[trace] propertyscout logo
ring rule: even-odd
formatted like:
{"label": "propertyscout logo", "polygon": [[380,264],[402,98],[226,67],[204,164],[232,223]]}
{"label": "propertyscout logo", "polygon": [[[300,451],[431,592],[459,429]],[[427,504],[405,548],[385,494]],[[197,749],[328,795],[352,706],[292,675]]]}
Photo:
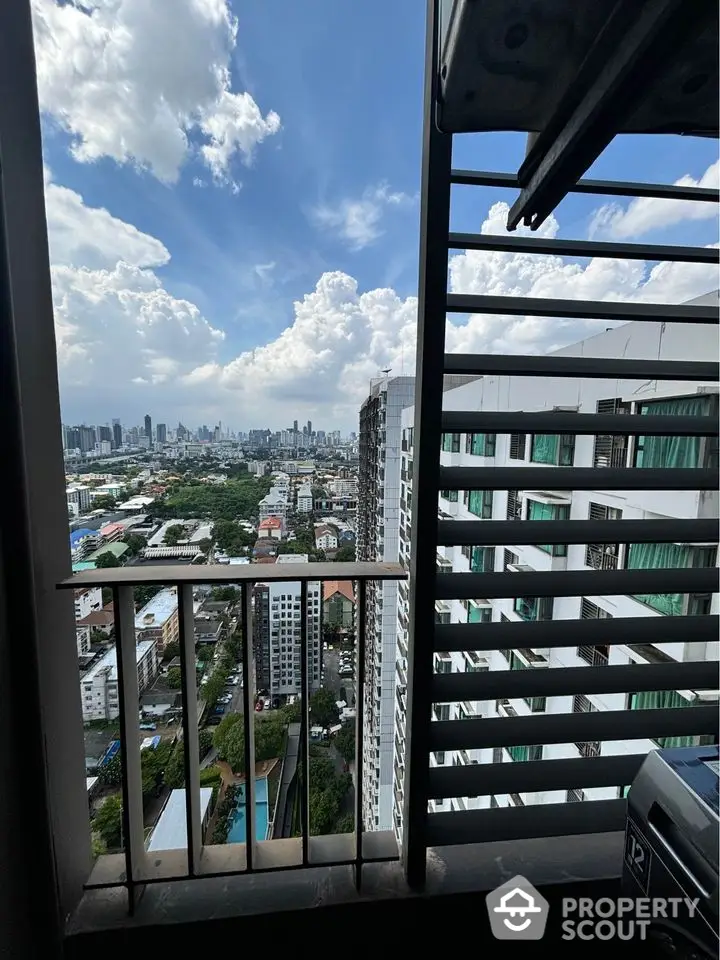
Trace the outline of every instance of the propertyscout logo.
{"label": "propertyscout logo", "polygon": [[[561,940],[646,940],[652,920],[694,917],[700,901],[683,898],[627,898],[614,899],[564,898],[561,905]],[[549,904],[527,879],[519,875],[509,880],[487,895],[486,900],[493,935],[500,940],[541,940],[545,933],[549,911]]]}

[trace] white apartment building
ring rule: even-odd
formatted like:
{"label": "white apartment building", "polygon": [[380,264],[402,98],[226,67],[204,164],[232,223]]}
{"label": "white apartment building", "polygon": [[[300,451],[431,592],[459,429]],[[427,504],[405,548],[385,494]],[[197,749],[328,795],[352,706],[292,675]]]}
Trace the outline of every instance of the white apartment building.
{"label": "white apartment building", "polygon": [[326,484],[327,490],[332,496],[356,500],[358,495],[358,479],[335,479]]}
{"label": "white apartment building", "polygon": [[[402,410],[414,402],[414,377],[385,377],[372,383],[370,394],[360,410],[360,442],[358,530],[356,553],[358,561],[398,562],[398,529],[400,507]],[[363,710],[363,815],[365,830],[391,830],[393,821],[393,777],[395,690],[395,667],[397,644],[397,582],[377,583],[369,582],[367,586],[365,688],[365,703],[357,705]]]}
{"label": "white apartment building", "polygon": [[323,524],[315,527],[315,545],[317,550],[336,550],[338,547],[338,532],[336,528]]}
{"label": "white apartment building", "polygon": [[76,624],[76,639],[77,653],[78,657],[84,656],[90,653],[91,641],[90,627],[86,626],[81,626]]}
{"label": "white apartment building", "polygon": [[[80,680],[83,716],[85,722],[96,720],[113,720],[119,716],[119,703],[117,657],[117,648],[115,646],[96,662]],[[136,645],[137,674],[140,693],[152,682],[158,671],[158,656],[156,643],[152,640],[143,640]]]}
{"label": "white apartment building", "polygon": [[78,621],[83,619],[91,613],[102,609],[102,589],[99,587],[88,587],[74,591],[75,620]]}
{"label": "white apartment building", "polygon": [[[266,640],[269,646],[270,676],[271,697],[301,693],[301,582],[274,582],[267,583],[267,591],[260,594],[268,608],[268,628]],[[320,687],[321,672],[321,638],[322,634],[321,615],[322,608],[321,585],[318,581],[309,581],[307,588],[307,604],[306,623],[308,667],[308,681],[311,694]],[[301,554],[284,554],[277,557],[276,563],[309,563],[309,556]],[[258,616],[263,617],[263,611],[258,611]]]}
{"label": "white apartment building", "polygon": [[298,513],[310,513],[313,509],[313,501],[312,488],[310,484],[304,484],[298,488],[296,499],[296,508]]}
{"label": "white apartment building", "polygon": [[[617,412],[679,414],[717,414],[718,384],[486,377],[444,394],[444,410]],[[630,466],[717,466],[717,440],[688,438],[537,435],[445,434],[441,457],[443,466],[573,465],[577,467]],[[539,490],[440,492],[439,509],[442,519],[475,520],[705,518],[718,516],[718,493],[688,492],[559,491]],[[717,566],[717,546],[684,544],[596,545],[437,547],[438,572],[459,572]],[[675,595],[653,596],[598,596],[437,601],[437,622],[490,622],[544,619],[575,620],[718,612],[718,595]],[[518,669],[550,669],[554,667],[718,659],[718,643],[696,643],[681,633],[673,643],[585,647],[579,621],[576,647],[434,655],[436,673]],[[561,696],[434,705],[435,719],[506,716],[683,706],[718,700],[718,691],[682,690],[659,693]],[[684,324],[629,323],[555,352],[561,356],[583,356],[699,360],[717,355],[717,341],[706,327]],[[697,738],[557,744],[432,753],[431,766],[642,753],[660,746],[681,746],[699,742]],[[431,801],[431,811],[454,810],[618,797],[618,788],[604,788]],[[406,583],[400,583],[398,629],[396,814],[402,801],[408,601]],[[403,452],[400,526],[402,563],[408,564],[412,494],[413,410],[403,413]]]}
{"label": "white apartment building", "polygon": [[285,521],[288,514],[288,506],[287,497],[281,492],[277,488],[273,487],[265,497],[260,500],[259,505],[259,521],[273,517],[278,517]]}

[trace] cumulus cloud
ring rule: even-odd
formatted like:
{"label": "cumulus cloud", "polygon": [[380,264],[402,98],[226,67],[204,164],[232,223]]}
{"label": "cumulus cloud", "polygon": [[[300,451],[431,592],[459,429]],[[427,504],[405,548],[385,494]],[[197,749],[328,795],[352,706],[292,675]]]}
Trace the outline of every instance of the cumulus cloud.
{"label": "cumulus cloud", "polygon": [[381,221],[389,208],[407,208],[413,205],[414,199],[403,192],[393,192],[385,182],[376,186],[368,187],[358,199],[345,198],[335,205],[320,205],[311,212],[312,219],[318,227],[328,230],[341,239],[354,251],[358,251],[371,244],[382,235]]}
{"label": "cumulus cloud", "polygon": [[[358,405],[367,394],[368,381],[386,366],[396,374],[414,375],[417,304],[415,297],[401,298],[391,288],[360,292],[357,281],[343,272],[333,272],[322,275],[313,291],[294,304],[294,319],[276,340],[240,355],[228,364],[204,365],[185,377],[185,383],[203,390],[228,391],[238,399],[226,402],[278,427],[287,417],[287,410],[321,411],[326,421],[335,417],[349,426],[356,419]],[[449,265],[450,290],[459,293],[629,301],[680,302],[711,290],[717,280],[713,265],[663,264],[651,268],[639,261],[592,259],[581,265],[548,255],[467,251],[451,257]],[[608,326],[608,321],[473,315],[466,321],[451,319],[446,326],[448,352],[544,353],[597,333]],[[494,204],[481,228],[484,233],[504,232],[508,211],[507,203]],[[552,217],[542,227],[546,236],[554,236],[559,226]]]}
{"label": "cumulus cloud", "polygon": [[[716,203],[650,198],[636,198],[626,208],[617,203],[606,204],[593,213],[590,226],[590,236],[623,239],[638,237],[658,229],[663,229],[687,220],[711,220],[717,217],[718,209]],[[698,181],[688,174],[674,182],[680,186],[720,188],[720,161],[715,161]]]}
{"label": "cumulus cloud", "polygon": [[60,376],[63,387],[87,387],[99,397],[111,381],[115,389],[131,383],[170,384],[197,365],[199,358],[212,359],[225,334],[208,323],[194,303],[171,296],[153,269],[165,265],[171,257],[162,242],[113,216],[105,209],[87,207],[78,193],[54,183],[48,170],[46,174],[46,204],[52,265],[51,270]]}
{"label": "cumulus cloud", "polygon": [[280,118],[273,110],[264,115],[250,94],[231,90],[230,60],[237,43],[238,24],[224,0],[39,0],[32,0],[40,107],[73,136],[72,155],[83,163],[104,157],[148,169],[163,182],[176,182],[185,159],[195,146],[216,181],[240,188],[230,172],[235,156],[250,164],[256,145],[280,130]]}

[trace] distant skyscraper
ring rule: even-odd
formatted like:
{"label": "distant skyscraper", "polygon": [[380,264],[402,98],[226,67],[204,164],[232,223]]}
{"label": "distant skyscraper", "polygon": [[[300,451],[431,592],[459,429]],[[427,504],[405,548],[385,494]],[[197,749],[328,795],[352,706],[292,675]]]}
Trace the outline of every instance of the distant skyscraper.
{"label": "distant skyscraper", "polygon": [[158,423],[156,427],[156,438],[158,444],[163,444],[167,442],[167,429],[166,424],[162,423]]}
{"label": "distant skyscraper", "polygon": [[119,449],[122,445],[122,427],[119,419],[115,418],[112,422],[112,439],[114,449]]}
{"label": "distant skyscraper", "polygon": [[152,443],[152,420],[150,415],[146,414],[144,418],[144,423],[145,435]]}
{"label": "distant skyscraper", "polygon": [[110,426],[97,426],[97,440],[101,442],[112,442],[112,432]]}
{"label": "distant skyscraper", "polygon": [[298,433],[298,422],[299,421],[295,420],[293,422],[293,429],[295,433]]}
{"label": "distant skyscraper", "polygon": [[307,426],[307,432],[308,436],[312,436],[312,421],[308,419]]}

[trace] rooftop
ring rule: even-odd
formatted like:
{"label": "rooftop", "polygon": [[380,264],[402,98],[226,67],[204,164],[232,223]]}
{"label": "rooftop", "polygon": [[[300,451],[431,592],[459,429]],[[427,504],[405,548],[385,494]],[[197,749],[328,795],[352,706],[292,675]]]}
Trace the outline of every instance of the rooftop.
{"label": "rooftop", "polygon": [[347,599],[354,603],[355,599],[353,585],[352,581],[342,580],[344,581],[323,581],[323,600],[326,601],[333,597],[336,593],[340,593]]}
{"label": "rooftop", "polygon": [[174,590],[167,588],[162,590],[157,594],[135,615],[135,627],[136,631],[163,625],[177,610],[177,596]]}
{"label": "rooftop", "polygon": [[98,536],[98,531],[87,528],[81,528],[70,533],[70,542],[71,548],[75,546],[84,539],[90,536]]}
{"label": "rooftop", "polygon": [[[147,851],[185,849],[187,845],[186,791],[182,789],[176,789],[171,791],[170,795],[150,838]],[[212,788],[200,788],[200,808],[201,822],[205,818],[212,796]]]}
{"label": "rooftop", "polygon": [[77,621],[77,626],[102,627],[112,626],[114,622],[114,604],[111,602],[99,610],[93,611],[85,617]]}
{"label": "rooftop", "polygon": [[126,543],[120,542],[108,543],[103,545],[93,552],[87,559],[91,561],[96,561],[100,555],[107,553],[112,553],[115,557],[119,559],[125,555],[129,551],[129,547]]}
{"label": "rooftop", "polygon": [[282,529],[282,522],[280,518],[274,517],[270,517],[261,521],[259,525],[259,529]]}
{"label": "rooftop", "polygon": [[[107,672],[106,681],[115,683],[118,679],[117,666],[117,649],[114,645],[107,653],[102,656],[82,678],[82,683],[90,682],[96,679],[100,673]],[[138,643],[136,647],[136,662],[140,662],[143,658],[155,645],[155,641],[151,640],[146,640]]]}

